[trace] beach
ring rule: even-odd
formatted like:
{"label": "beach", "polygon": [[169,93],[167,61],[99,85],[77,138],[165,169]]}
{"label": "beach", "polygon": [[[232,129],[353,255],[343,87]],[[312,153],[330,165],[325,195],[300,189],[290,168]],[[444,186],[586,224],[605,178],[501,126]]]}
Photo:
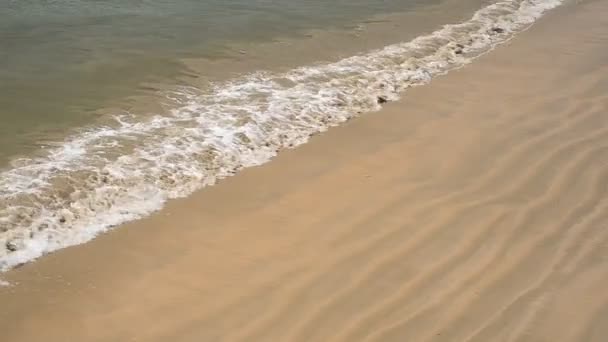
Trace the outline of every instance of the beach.
{"label": "beach", "polygon": [[568,2],[542,16],[533,26],[471,61],[407,90],[400,99],[387,98],[381,109],[345,120],[293,149],[284,149],[269,162],[248,167],[187,197],[170,199],[163,208],[144,218],[121,225],[90,242],[60,250],[0,274],[10,285],[0,287],[0,340],[13,342],[48,341],[549,341],[605,341],[608,337],[608,178],[608,1]]}
{"label": "beach", "polygon": [[[427,84],[435,78],[469,64],[528,28],[547,12],[561,4],[562,0],[509,0],[479,4],[448,0],[419,8],[414,1],[409,11],[371,17],[350,28],[305,31],[305,37],[266,42],[262,45],[250,40],[249,47],[238,52],[239,58],[208,59],[193,49],[194,58],[178,59],[163,64],[180,64],[172,77],[151,84],[143,80],[158,71],[153,67],[134,88],[120,77],[113,83],[129,89],[130,96],[109,95],[112,100],[91,102],[89,110],[79,107],[79,97],[59,97],[52,101],[30,94],[3,92],[0,101],[9,101],[9,106],[0,105],[0,119],[8,124],[8,144],[0,144],[0,152],[10,155],[7,163],[0,162],[0,272],[28,263],[54,251],[91,241],[99,235],[128,222],[146,217],[163,208],[168,201],[189,196],[245,169],[267,163],[281,152],[305,144],[313,137],[362,115],[380,110],[388,102],[399,100],[410,88]],[[35,124],[29,125],[27,111],[12,111],[11,101],[19,106],[33,104],[49,110],[34,113]],[[46,125],[47,120],[58,125],[65,114],[75,115],[59,133]],[[77,78],[59,84],[79,87]],[[58,101],[72,109],[52,110]],[[88,8],[64,1],[57,3],[80,9]],[[8,36],[21,30],[17,27],[8,29]],[[24,125],[25,129],[10,129],[11,124]],[[126,39],[146,39],[135,33]],[[25,83],[52,89],[35,81]],[[144,63],[136,61],[118,59],[122,63]],[[91,68],[98,73],[103,67],[98,65]],[[86,123],[89,114],[97,117],[90,122]],[[100,84],[96,93],[106,93]],[[98,63],[108,63],[103,59],[93,59]],[[143,12],[149,5],[140,3]],[[107,21],[105,14],[97,19]]]}

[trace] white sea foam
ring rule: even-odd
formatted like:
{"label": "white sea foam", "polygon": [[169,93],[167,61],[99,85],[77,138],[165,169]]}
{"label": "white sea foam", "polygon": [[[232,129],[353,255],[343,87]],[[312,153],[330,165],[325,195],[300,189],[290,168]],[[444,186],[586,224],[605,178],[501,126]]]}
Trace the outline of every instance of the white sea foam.
{"label": "white sea foam", "polygon": [[267,162],[281,150],[302,144],[311,136],[365,112],[377,110],[383,100],[395,100],[406,88],[427,83],[435,76],[460,67],[529,26],[546,11],[560,4],[561,0],[513,0],[499,2],[479,10],[468,22],[447,26],[429,35],[333,63],[298,68],[286,73],[258,72],[220,84],[205,92],[190,88],[169,94],[179,104],[170,114],[155,116],[146,121],[137,121],[129,115],[118,116],[114,125],[95,129],[75,136],[49,150],[44,157],[16,160],[11,169],[0,172],[0,269],[5,270],[60,248],[86,242],[102,232],[124,222],[143,217],[160,208],[167,199],[181,197],[230,175],[243,168]]}

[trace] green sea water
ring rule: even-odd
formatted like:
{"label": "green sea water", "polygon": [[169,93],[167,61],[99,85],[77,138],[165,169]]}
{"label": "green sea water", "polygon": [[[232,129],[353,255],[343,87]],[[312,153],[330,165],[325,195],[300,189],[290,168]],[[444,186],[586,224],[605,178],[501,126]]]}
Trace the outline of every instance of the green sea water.
{"label": "green sea water", "polygon": [[[7,0],[0,2],[0,167],[14,156],[34,151],[47,141],[61,139],[70,128],[86,125],[99,116],[99,110],[128,96],[145,94],[151,90],[142,84],[174,84],[186,67],[180,62],[185,58],[205,58],[218,59],[230,57],[234,52],[230,47],[236,42],[266,42],[278,36],[285,37],[296,36],[312,29],[345,28],[374,15],[399,11],[413,11],[417,8],[430,5],[439,0],[233,0]],[[197,70],[203,77],[206,70]]]}

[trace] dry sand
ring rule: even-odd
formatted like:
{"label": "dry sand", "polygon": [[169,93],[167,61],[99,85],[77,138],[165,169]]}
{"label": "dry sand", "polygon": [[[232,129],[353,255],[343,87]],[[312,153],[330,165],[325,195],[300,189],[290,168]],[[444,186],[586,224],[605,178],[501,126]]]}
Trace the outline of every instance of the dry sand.
{"label": "dry sand", "polygon": [[409,90],[402,102],[389,104],[382,112],[364,116],[316,138],[306,146],[284,153],[268,165],[251,169],[184,200],[171,202],[165,210],[150,218],[123,227],[86,245],[65,249],[2,276],[17,285],[0,289],[0,341],[29,341],[417,341],[608,341],[608,1],[599,0],[568,5],[549,14],[530,30],[467,67],[435,80],[431,85]]}

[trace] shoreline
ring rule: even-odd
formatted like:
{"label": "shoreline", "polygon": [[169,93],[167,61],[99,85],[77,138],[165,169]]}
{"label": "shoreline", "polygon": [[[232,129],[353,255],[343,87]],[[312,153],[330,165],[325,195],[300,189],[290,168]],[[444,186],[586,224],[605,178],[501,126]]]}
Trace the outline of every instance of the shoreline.
{"label": "shoreline", "polygon": [[170,201],[163,210],[102,235],[89,243],[64,249],[2,275],[16,285],[0,289],[0,329],[9,341],[197,341],[216,340],[237,341],[478,340],[517,339],[601,340],[606,337],[608,297],[604,292],[608,277],[606,248],[608,236],[599,228],[606,224],[608,176],[606,121],[601,112],[608,104],[604,74],[608,69],[601,57],[607,55],[602,32],[608,7],[599,0],[554,9],[527,31],[466,67],[434,79],[430,84],[409,89],[401,101],[390,103],[374,115],[364,115],[332,129],[293,150],[282,152],[268,164],[246,169],[187,198]]}
{"label": "shoreline", "polygon": [[166,115],[154,115],[142,121],[128,115],[116,117],[115,124],[84,132],[68,139],[39,158],[18,161],[14,168],[0,174],[0,218],[4,223],[0,230],[0,269],[6,270],[62,248],[84,243],[121,224],[146,217],[163,207],[167,200],[185,197],[243,169],[268,162],[280,152],[305,143],[313,136],[368,112],[378,111],[382,104],[399,98],[406,89],[428,83],[434,78],[464,66],[526,29],[547,11],[561,4],[562,0],[509,0],[491,4],[476,11],[469,20],[453,25],[445,25],[429,34],[330,63],[299,67],[283,73],[252,73],[211,87],[206,91],[187,89],[167,96],[176,103]]}

